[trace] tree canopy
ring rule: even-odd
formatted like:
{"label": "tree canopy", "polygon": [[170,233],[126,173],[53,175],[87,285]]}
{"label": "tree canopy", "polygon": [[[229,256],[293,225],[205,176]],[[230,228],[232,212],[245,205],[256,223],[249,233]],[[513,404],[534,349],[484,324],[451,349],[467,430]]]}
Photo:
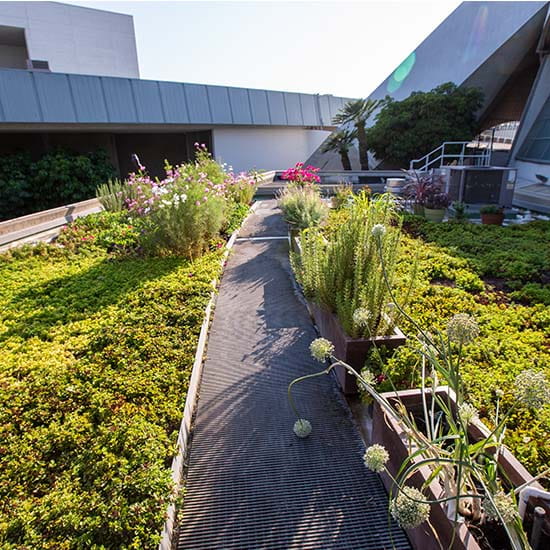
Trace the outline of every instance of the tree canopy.
{"label": "tree canopy", "polygon": [[476,113],[482,104],[483,94],[479,88],[460,88],[449,81],[427,92],[414,92],[404,100],[397,101],[388,96],[383,100],[382,107],[377,115],[375,124],[367,130],[367,143],[378,159],[387,163],[402,167],[408,167],[410,160],[422,157],[446,141],[467,141],[475,136],[477,129]]}

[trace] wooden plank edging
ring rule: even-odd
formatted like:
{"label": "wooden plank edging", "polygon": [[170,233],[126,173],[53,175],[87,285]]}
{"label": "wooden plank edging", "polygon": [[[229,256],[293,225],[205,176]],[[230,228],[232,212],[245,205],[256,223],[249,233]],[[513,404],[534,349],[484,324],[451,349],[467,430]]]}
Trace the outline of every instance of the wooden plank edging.
{"label": "wooden plank edging", "polygon": [[[198,341],[188,389],[185,401],[185,405],[177,442],[177,452],[173,459],[171,468],[175,494],[179,493],[182,487],[184,462],[187,455],[193,415],[197,404],[199,387],[202,374],[203,360],[207,342],[211,318],[216,298],[216,292],[221,277],[212,281],[213,290],[205,310]],[[166,518],[159,545],[158,550],[171,550],[173,546],[173,540],[176,516],[176,505],[173,501],[167,508]],[[251,207],[249,212],[238,229],[233,232],[226,245],[221,262],[223,268],[229,254],[234,245],[239,233],[246,222],[258,207],[260,201],[255,201]]]}

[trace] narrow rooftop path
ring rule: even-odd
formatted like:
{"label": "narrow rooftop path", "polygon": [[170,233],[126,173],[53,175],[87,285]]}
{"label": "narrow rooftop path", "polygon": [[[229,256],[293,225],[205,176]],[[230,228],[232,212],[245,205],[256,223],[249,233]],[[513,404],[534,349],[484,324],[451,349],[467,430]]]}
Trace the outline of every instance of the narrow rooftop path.
{"label": "narrow rooftop path", "polygon": [[347,408],[332,378],[324,376],[298,387],[294,395],[305,417],[313,423],[313,433],[305,440],[298,439],[291,431],[295,420],[287,402],[287,385],[295,377],[322,369],[309,355],[309,344],[317,336],[306,309],[296,293],[291,277],[286,239],[264,239],[287,234],[274,200],[262,202],[243,230],[230,258],[222,281],[208,345],[190,454],[184,504],[179,516],[178,550],[277,549],[409,549],[409,542],[401,529],[388,521],[387,496],[378,476],[365,468],[362,459],[364,448]]}

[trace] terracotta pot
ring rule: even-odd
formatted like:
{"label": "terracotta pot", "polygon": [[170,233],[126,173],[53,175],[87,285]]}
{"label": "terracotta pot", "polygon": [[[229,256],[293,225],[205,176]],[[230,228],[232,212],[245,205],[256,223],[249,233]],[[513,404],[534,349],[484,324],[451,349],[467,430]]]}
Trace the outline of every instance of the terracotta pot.
{"label": "terracotta pot", "polygon": [[432,209],[424,206],[424,217],[429,221],[438,222],[442,222],[444,218],[446,210],[447,209]]}
{"label": "terracotta pot", "polygon": [[[456,524],[448,518],[442,505],[431,504],[430,523],[440,539],[441,546],[434,536],[431,527],[426,523],[407,532],[414,550],[441,550],[441,547],[451,550],[481,550],[478,544],[464,522]],[[414,448],[409,448],[408,439],[401,425],[392,417],[387,415],[376,402],[373,408],[373,421],[372,444],[378,443],[384,446],[390,452],[390,459],[386,466],[394,478],[403,462]],[[505,449],[499,458],[499,463],[506,473],[511,483],[516,487],[534,479],[509,450]],[[422,412],[422,398],[420,389],[397,391],[400,400],[409,412]],[[408,479],[407,484],[420,489],[425,483],[430,474],[428,467],[423,466]],[[478,420],[469,426],[469,434],[472,442],[481,440],[489,435],[489,430]],[[434,479],[424,492],[429,500],[442,497],[441,485]],[[395,492],[395,484],[385,471],[380,474],[386,490]],[[441,388],[437,391],[442,397],[451,399],[451,408],[456,409],[454,394],[445,388]],[[383,394],[388,400],[397,400],[395,391]],[[532,482],[530,486],[542,488],[537,482]],[[431,399],[428,393],[427,400],[429,406]]]}
{"label": "terracotta pot", "polygon": [[[322,336],[333,343],[335,350],[335,356],[347,363],[359,372],[363,369],[367,355],[374,343],[378,346],[384,346],[392,349],[404,344],[407,338],[396,326],[392,335],[377,337],[373,339],[353,339],[346,334],[337,318],[333,313],[314,303],[308,302],[309,309]],[[355,377],[349,374],[345,368],[338,366],[335,370],[339,384],[346,395],[353,395],[359,393]]]}
{"label": "terracotta pot", "polygon": [[500,212],[501,213],[481,213],[481,218],[482,224],[489,225],[502,225],[504,220],[504,213]]}

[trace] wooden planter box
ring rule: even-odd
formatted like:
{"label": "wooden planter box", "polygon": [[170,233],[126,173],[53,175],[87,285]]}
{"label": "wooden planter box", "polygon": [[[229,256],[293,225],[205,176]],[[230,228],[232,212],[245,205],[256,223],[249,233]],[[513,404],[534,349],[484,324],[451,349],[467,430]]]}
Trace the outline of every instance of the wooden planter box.
{"label": "wooden planter box", "polygon": [[[442,545],[437,541],[430,526],[426,523],[407,532],[414,550],[441,550],[441,546],[450,550],[480,550],[479,545],[464,523],[455,524],[448,519],[442,504],[431,504],[430,521]],[[384,446],[390,454],[390,459],[386,466],[394,477],[411,450],[407,437],[401,425],[392,417],[386,415],[376,401],[373,408],[373,421],[372,444],[378,443]],[[499,457],[499,463],[507,474],[512,484],[516,487],[534,479],[507,448]],[[408,411],[422,411],[421,389],[397,391],[399,398]],[[425,465],[409,478],[408,483],[421,490],[431,471]],[[488,436],[490,431],[478,420],[470,426],[469,434],[473,441],[478,441]],[[428,499],[441,498],[442,489],[439,483],[434,479],[424,492]],[[386,472],[381,472],[381,478],[388,492],[396,487]],[[396,399],[395,391],[382,394],[390,400]],[[439,388],[438,394],[445,397],[448,393],[447,388]],[[530,486],[540,488],[540,484],[533,482]],[[451,400],[455,404],[454,394],[450,392]],[[536,505],[541,505],[542,501],[538,501]],[[453,530],[456,533],[453,540]],[[431,400],[428,396],[428,405]]]}
{"label": "wooden planter box", "polygon": [[[321,335],[333,343],[335,350],[334,355],[348,364],[359,372],[363,369],[367,355],[374,342],[378,346],[384,346],[392,349],[404,344],[406,340],[405,336],[396,326],[392,335],[377,337],[373,339],[354,339],[347,336],[335,315],[331,312],[312,302],[308,302],[309,308]],[[358,393],[358,389],[355,377],[349,374],[344,367],[337,366],[335,370],[339,384],[346,395],[352,395]]]}

